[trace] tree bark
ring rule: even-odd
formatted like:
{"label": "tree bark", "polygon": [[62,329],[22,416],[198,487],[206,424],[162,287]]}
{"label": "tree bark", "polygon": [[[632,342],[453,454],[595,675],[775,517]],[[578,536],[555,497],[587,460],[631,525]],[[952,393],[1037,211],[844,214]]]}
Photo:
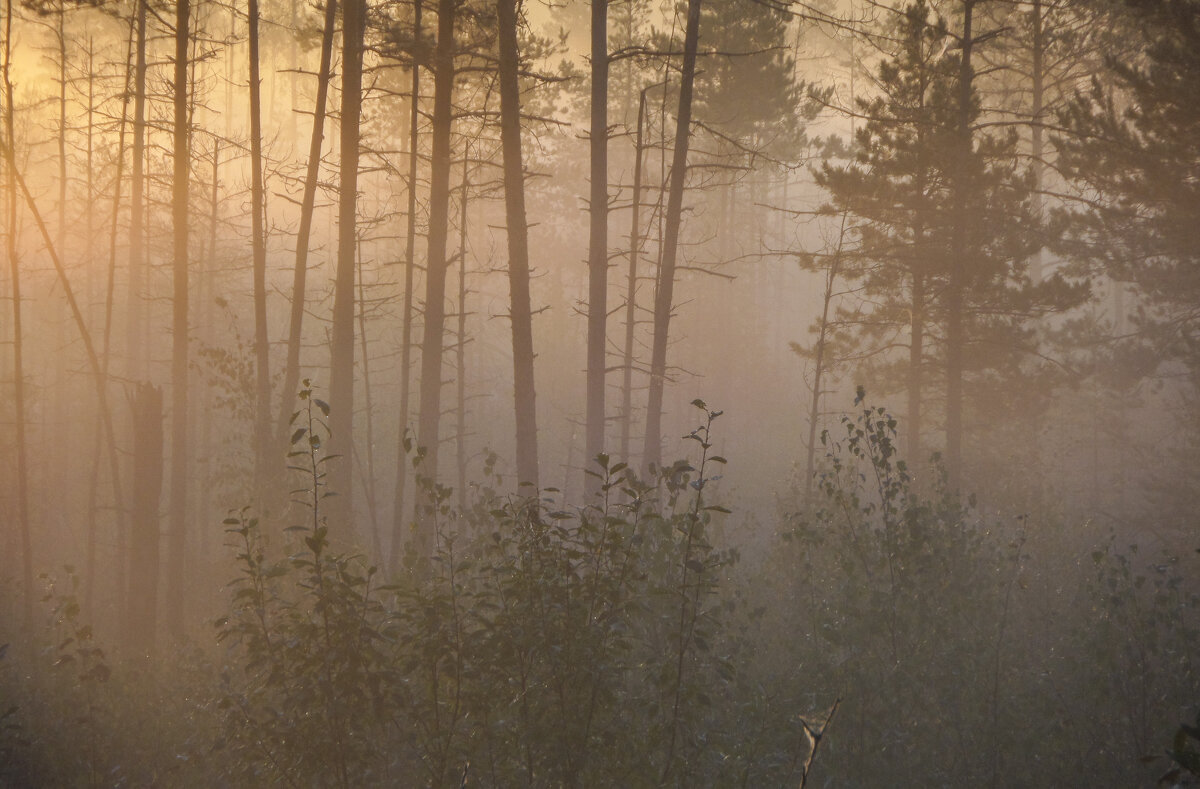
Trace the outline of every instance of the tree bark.
{"label": "tree bark", "polygon": [[664,217],[664,237],[654,305],[651,371],[649,384],[643,464],[646,468],[661,465],[661,421],[663,396],[666,374],[666,356],[669,326],[673,304],[673,292],[687,163],[692,107],[692,99],[698,43],[701,0],[689,0],[685,37],[676,131],[666,213]]}
{"label": "tree bark", "polygon": [[[539,488],[533,340],[527,217],[525,204],[519,85],[520,61],[517,38],[517,0],[498,0],[499,87],[506,219],[509,260],[510,310],[513,350],[517,481],[519,486],[528,486],[526,492],[534,496]],[[600,413],[603,413],[603,379],[601,375]],[[591,383],[589,379],[589,414],[592,407]],[[593,0],[594,6],[603,6],[608,0]],[[596,214],[593,208],[593,231]]]}

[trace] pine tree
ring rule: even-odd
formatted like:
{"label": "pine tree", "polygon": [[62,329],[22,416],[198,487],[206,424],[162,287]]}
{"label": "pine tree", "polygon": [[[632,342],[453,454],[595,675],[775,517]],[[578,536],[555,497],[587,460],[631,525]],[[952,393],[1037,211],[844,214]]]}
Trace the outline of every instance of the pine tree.
{"label": "pine tree", "polygon": [[[892,32],[898,47],[877,69],[878,96],[859,100],[857,111],[868,119],[857,131],[852,162],[841,165],[825,164],[816,180],[829,191],[834,209],[859,215],[857,244],[866,263],[849,271],[861,280],[861,309],[842,309],[838,321],[851,327],[850,337],[871,376],[867,386],[880,394],[905,389],[908,403],[908,450],[914,461],[921,450],[925,419],[923,404],[939,371],[945,388],[961,373],[963,401],[976,410],[990,403],[997,387],[1026,381],[1036,341],[1030,323],[1033,317],[1077,303],[1083,292],[1056,277],[1035,285],[1028,276],[1028,260],[1040,244],[1029,176],[1017,166],[1016,133],[982,131],[979,93],[964,81],[962,55],[953,48],[954,36],[923,1],[908,5]],[[947,444],[962,439],[951,413],[953,397],[947,395]],[[961,145],[961,155],[947,155]]]}

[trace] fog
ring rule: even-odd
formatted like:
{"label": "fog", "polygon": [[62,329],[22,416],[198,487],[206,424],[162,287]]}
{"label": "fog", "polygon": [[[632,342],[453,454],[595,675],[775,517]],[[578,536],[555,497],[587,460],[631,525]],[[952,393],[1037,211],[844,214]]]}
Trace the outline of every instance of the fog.
{"label": "fog", "polygon": [[1200,686],[1197,289],[1200,43],[1193,0],[798,4],[745,0],[561,3],[348,0],[343,8],[281,0],[241,3],[9,2],[3,6],[0,331],[0,709],[1,785],[905,785],[1140,785],[1197,779]]}

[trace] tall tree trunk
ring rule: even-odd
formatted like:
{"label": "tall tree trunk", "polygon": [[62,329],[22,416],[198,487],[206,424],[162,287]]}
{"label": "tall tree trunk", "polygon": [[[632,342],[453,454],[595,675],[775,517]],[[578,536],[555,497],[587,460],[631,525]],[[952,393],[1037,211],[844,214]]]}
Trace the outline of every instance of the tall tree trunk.
{"label": "tall tree trunk", "polygon": [[271,421],[269,352],[267,318],[266,291],[265,191],[263,179],[261,106],[261,88],[259,62],[259,0],[248,0],[249,91],[252,222],[253,288],[255,327],[254,343],[256,366],[256,410],[254,434],[255,472],[255,497],[262,497],[268,474],[268,461],[271,454]]}
{"label": "tall tree trunk", "polygon": [[622,406],[620,448],[620,459],[629,462],[633,416],[632,411],[632,401],[634,357],[634,346],[636,319],[638,267],[641,243],[640,212],[642,197],[642,186],[644,134],[644,125],[648,92],[653,86],[649,86],[641,91],[639,99],[634,152],[635,156],[631,212],[628,270],[626,289],[625,331],[623,354]]}
{"label": "tall tree trunk", "polygon": [[[399,439],[398,446],[397,475],[394,496],[392,541],[390,566],[393,572],[398,571],[405,538],[405,498],[409,465],[409,449],[411,442],[409,435],[412,352],[413,298],[415,263],[416,223],[416,189],[419,163],[418,148],[418,130],[420,115],[420,68],[417,58],[418,49],[414,47],[412,54],[411,88],[409,126],[409,164],[407,182],[408,195],[404,279],[405,283],[402,319]],[[414,0],[414,41],[420,42],[422,34],[422,0]]]}
{"label": "tall tree trunk", "polygon": [[[591,0],[591,81],[589,233],[586,401],[586,432],[584,465],[587,469],[597,456],[604,452],[605,432],[607,285],[608,261],[608,185],[607,176],[608,122],[607,117],[609,62],[607,38],[607,22],[608,0]],[[598,489],[599,478],[587,474],[587,488],[590,493]]]}
{"label": "tall tree trunk", "polygon": [[169,530],[166,573],[167,582],[165,615],[173,637],[181,636],[185,620],[184,593],[186,582],[188,459],[188,409],[189,329],[188,190],[190,166],[188,80],[191,0],[177,0],[175,20],[175,52],[173,86],[174,105],[172,211],[173,237],[173,303],[171,441]]}
{"label": "tall tree trunk", "polygon": [[[426,284],[425,325],[422,347],[418,443],[426,452],[421,475],[436,483],[438,467],[442,375],[443,338],[445,319],[445,298],[449,204],[449,180],[451,161],[452,96],[454,81],[454,37],[456,0],[438,0],[438,35],[434,58],[434,106],[432,124],[432,148],[430,178],[430,197]],[[424,531],[419,535],[420,555],[427,555],[435,535]]]}
{"label": "tall tree trunk", "polygon": [[835,296],[835,288],[841,269],[842,259],[847,230],[847,215],[843,213],[839,232],[838,245],[826,270],[822,301],[822,311],[814,353],[814,371],[808,418],[808,433],[806,449],[805,484],[805,503],[811,506],[813,502],[812,493],[815,471],[817,428],[820,421],[820,407],[827,363],[826,358],[830,336],[830,314]]}
{"label": "tall tree trunk", "polygon": [[336,26],[337,0],[327,0],[326,4],[318,74],[317,90],[305,183],[300,210],[300,221],[297,233],[287,352],[277,431],[277,443],[286,450],[289,435],[290,419],[300,378],[300,360],[306,288],[307,265],[316,193],[319,179],[333,43]]}
{"label": "tall tree trunk", "polygon": [[466,361],[465,357],[467,308],[466,303],[467,292],[466,281],[467,255],[468,201],[470,157],[465,149],[464,154],[460,199],[459,234],[459,261],[457,287],[456,367],[456,416],[457,422],[455,434],[456,444],[457,490],[460,511],[466,512],[467,465],[466,442]]}
{"label": "tall tree trunk", "polygon": [[343,25],[342,86],[340,132],[340,181],[337,258],[332,326],[330,399],[332,408],[330,445],[332,454],[339,456],[331,466],[331,488],[339,495],[333,499],[335,515],[347,541],[353,541],[352,479],[354,388],[354,335],[355,273],[357,238],[357,192],[362,81],[363,40],[366,5],[365,0],[347,0],[343,4]]}
{"label": "tall tree trunk", "polygon": [[127,375],[135,381],[145,373],[139,362],[145,341],[142,323],[144,308],[145,267],[144,250],[145,226],[144,220],[146,137],[146,82],[147,78],[146,39],[146,0],[135,0],[135,58],[133,88],[134,113],[131,172],[130,238],[128,288],[126,312],[126,335]]}
{"label": "tall tree trunk", "polygon": [[925,274],[915,270],[912,274],[910,313],[910,334],[908,378],[907,383],[906,451],[909,467],[915,469],[921,461],[921,427],[924,354],[925,312],[927,300],[925,289],[926,283]]}
{"label": "tall tree trunk", "polygon": [[[120,213],[128,121],[128,101],[122,103],[118,137],[111,225],[109,229],[109,247],[105,298],[102,355],[102,370],[106,381],[110,369],[117,263],[117,240],[120,224]],[[98,519],[98,495],[104,437],[102,427],[97,425],[93,447],[93,459],[88,488],[88,529],[86,549],[85,588],[84,594],[86,610],[90,618],[94,610],[97,567]],[[133,50],[136,19],[136,15],[130,17],[130,24],[125,61],[126,65],[125,90],[129,94],[133,73],[130,63]]]}
{"label": "tall tree trunk", "polygon": [[65,17],[65,0],[59,0],[56,12],[56,27],[55,32],[58,51],[58,83],[59,87],[58,104],[59,113],[57,146],[58,150],[58,224],[56,243],[58,249],[65,251],[65,241],[67,222],[67,163],[66,146],[67,124],[67,81]]}
{"label": "tall tree trunk", "polygon": [[148,656],[154,652],[157,626],[157,614],[160,543],[159,512],[163,467],[163,403],[161,390],[147,383],[140,383],[130,404],[133,412],[134,443],[133,508],[130,565],[130,587],[126,610],[126,637],[135,655]]}
{"label": "tall tree trunk", "polygon": [[21,291],[20,286],[20,267],[17,250],[17,195],[14,142],[15,138],[14,107],[14,93],[11,76],[13,0],[5,0],[5,14],[3,76],[7,207],[6,228],[7,245],[6,251],[10,268],[13,315],[13,397],[16,449],[17,516],[19,525],[22,557],[23,614],[26,627],[32,626],[34,592],[34,582],[31,527],[28,494],[28,450],[26,428]]}
{"label": "tall tree trunk", "polygon": [[[520,65],[517,36],[518,0],[498,0],[499,86],[506,222],[509,259],[510,313],[513,349],[517,484],[529,486],[528,493],[535,496],[539,488],[539,471],[536,422],[534,360],[527,217],[525,204],[519,85]],[[600,410],[602,430],[603,398],[603,376],[599,383],[601,392]],[[608,0],[593,0],[593,7],[605,5]],[[589,381],[589,414],[593,406]],[[593,208],[593,233],[596,222]]]}
{"label": "tall tree trunk", "polygon": [[666,213],[664,217],[664,237],[654,305],[652,350],[643,462],[647,468],[661,464],[661,414],[666,372],[666,356],[669,326],[673,304],[673,292],[687,163],[692,107],[692,99],[698,43],[701,0],[689,0],[675,138]]}
{"label": "tall tree trunk", "polygon": [[367,304],[362,271],[362,252],[359,244],[357,256],[357,274],[358,308],[357,312],[359,343],[360,344],[365,428],[367,439],[365,443],[365,462],[360,463],[362,472],[360,476],[366,502],[371,531],[372,558],[376,561],[382,561],[383,554],[379,521],[377,512],[376,481],[374,455],[374,442],[373,409],[366,323]]}
{"label": "tall tree trunk", "polygon": [[[1042,193],[1044,173],[1043,149],[1044,83],[1044,68],[1045,40],[1043,30],[1043,12],[1041,0],[1032,0],[1033,29],[1032,54],[1031,169],[1034,181],[1032,198],[1034,215],[1040,221],[1043,216],[1043,198]],[[1031,265],[1031,279],[1036,284],[1042,281],[1044,274],[1044,257],[1043,250],[1040,246],[1033,254]]]}
{"label": "tall tree trunk", "polygon": [[953,189],[955,204],[950,267],[946,301],[947,313],[946,346],[946,461],[951,490],[956,489],[962,477],[964,348],[965,344],[965,300],[967,258],[971,253],[968,235],[969,210],[966,203],[971,191],[969,164],[972,148],[972,133],[970,121],[973,74],[971,60],[973,47],[972,22],[975,0],[964,0],[962,43],[957,102],[955,169]]}

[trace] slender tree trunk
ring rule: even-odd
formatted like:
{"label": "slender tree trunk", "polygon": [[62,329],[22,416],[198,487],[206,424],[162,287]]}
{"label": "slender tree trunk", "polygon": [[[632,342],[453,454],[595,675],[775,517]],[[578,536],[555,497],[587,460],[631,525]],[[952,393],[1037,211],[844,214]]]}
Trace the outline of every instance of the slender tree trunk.
{"label": "slender tree trunk", "polygon": [[[509,259],[510,313],[513,347],[517,480],[519,485],[529,486],[526,492],[534,496],[539,488],[533,340],[527,217],[524,192],[524,175],[521,133],[519,76],[520,64],[517,36],[517,0],[498,0],[499,85],[506,221]],[[601,391],[600,413],[603,413],[603,380],[601,375],[600,387]],[[605,5],[608,0],[593,0],[593,7]],[[593,406],[589,382],[589,414]],[[593,233],[595,229],[595,211],[593,207]]]}
{"label": "slender tree trunk", "polygon": [[632,392],[633,388],[634,346],[636,320],[638,267],[641,243],[640,212],[642,197],[642,186],[644,134],[644,125],[648,92],[654,85],[640,91],[634,152],[635,156],[632,196],[628,268],[626,289],[625,331],[623,352],[622,413],[620,444],[620,459],[629,462],[633,419]]}
{"label": "slender tree trunk", "polygon": [[820,408],[827,362],[826,358],[830,333],[830,313],[834,300],[836,283],[840,274],[846,233],[847,215],[843,213],[839,232],[838,245],[826,271],[822,303],[822,310],[816,344],[814,350],[814,372],[808,419],[808,434],[806,450],[805,483],[805,504],[812,504],[812,491],[815,473],[815,458],[817,438],[817,429],[821,415]]}
{"label": "slender tree trunk", "polygon": [[463,169],[460,198],[459,237],[459,260],[457,288],[456,373],[456,442],[457,488],[459,507],[462,512],[466,511],[467,462],[466,445],[466,361],[465,357],[467,308],[466,303],[467,292],[466,281],[467,256],[468,198],[470,157],[464,152]]}
{"label": "slender tree trunk", "polygon": [[[1043,152],[1044,82],[1044,65],[1045,43],[1043,29],[1043,13],[1041,0],[1032,0],[1033,29],[1032,56],[1031,169],[1034,181],[1032,198],[1034,215],[1040,221],[1043,216],[1043,200],[1042,193],[1044,173]],[[1044,274],[1044,250],[1039,246],[1033,256],[1031,263],[1031,279],[1036,284],[1042,281]]]}
{"label": "slender tree trunk", "polygon": [[[112,208],[112,220],[109,232],[108,264],[104,305],[104,321],[102,353],[102,372],[106,381],[110,369],[117,263],[117,247],[128,120],[128,101],[124,101],[120,118]],[[86,550],[85,589],[84,596],[89,618],[94,612],[97,567],[98,519],[98,496],[104,436],[102,425],[97,425],[93,448],[93,459],[88,488],[88,529]],[[129,94],[133,73],[131,66],[136,16],[131,16],[125,61],[126,65],[125,90]],[[89,160],[92,151],[89,143]]]}
{"label": "slender tree trunk", "polygon": [[67,82],[65,18],[65,0],[59,0],[56,12],[56,35],[58,50],[58,82],[59,86],[58,107],[59,112],[57,145],[58,149],[58,226],[56,238],[56,244],[59,249],[65,251],[65,242],[67,222],[67,162],[66,147],[67,125]]}
{"label": "slender tree trunk", "polygon": [[316,98],[306,175],[300,211],[300,221],[297,233],[286,364],[279,413],[277,440],[281,448],[286,449],[289,436],[290,419],[300,378],[300,361],[306,288],[307,265],[316,193],[319,179],[333,43],[336,26],[337,0],[327,0],[321,46]]}
{"label": "slender tree trunk", "polygon": [[163,466],[163,402],[161,390],[147,383],[140,383],[130,404],[133,412],[134,443],[133,508],[130,566],[131,585],[126,608],[126,631],[128,642],[134,653],[141,656],[153,655],[157,625],[157,614],[160,542],[159,513]]}
{"label": "slender tree trunk", "polygon": [[[434,482],[438,479],[443,342],[445,319],[445,292],[447,268],[447,250],[452,113],[452,96],[454,80],[454,37],[456,0],[438,0],[438,34],[434,60],[434,104],[432,124],[432,147],[430,181],[430,197],[426,284],[425,325],[422,347],[418,443],[426,452],[421,475]],[[420,555],[427,555],[435,534],[421,533]]]}
{"label": "slender tree trunk", "polygon": [[358,329],[361,357],[362,383],[365,411],[364,415],[366,436],[365,449],[366,459],[362,466],[361,478],[371,529],[372,555],[375,560],[382,561],[383,554],[381,533],[377,511],[376,482],[374,452],[374,441],[373,410],[366,324],[366,314],[367,304],[362,273],[362,252],[359,244],[357,256]]}
{"label": "slender tree trunk", "polygon": [[268,464],[271,453],[271,421],[269,351],[267,319],[266,286],[265,191],[263,179],[261,105],[261,87],[259,63],[259,0],[248,0],[249,99],[250,107],[251,207],[255,333],[254,343],[256,364],[256,411],[254,435],[255,455],[255,496],[262,496],[268,474]]}
{"label": "slender tree trunk", "polygon": [[689,0],[675,139],[666,214],[664,218],[664,238],[654,306],[654,325],[643,462],[647,468],[661,464],[661,421],[663,396],[666,374],[666,356],[669,326],[673,304],[673,292],[687,163],[692,107],[692,99],[698,43],[701,0]]}
{"label": "slender tree trunk", "polygon": [[17,515],[19,525],[22,557],[23,614],[26,627],[32,626],[33,602],[35,598],[31,527],[28,494],[28,448],[26,430],[25,395],[23,360],[23,335],[20,278],[21,274],[16,242],[17,228],[17,195],[14,142],[15,138],[14,107],[14,92],[11,79],[13,0],[5,0],[5,15],[3,74],[7,204],[6,230],[7,246],[6,251],[10,268],[11,290],[13,309],[13,397],[16,450]]}
{"label": "slender tree trunk", "polygon": [[947,288],[946,369],[946,459],[951,490],[957,488],[962,476],[963,446],[963,397],[965,326],[964,305],[967,258],[970,253],[968,234],[969,211],[966,203],[970,193],[969,161],[972,147],[970,120],[973,74],[971,59],[973,46],[972,21],[975,0],[964,0],[961,62],[958,85],[954,189],[955,207],[949,279]]}
{"label": "slender tree trunk", "polygon": [[[607,34],[608,0],[591,0],[591,84],[589,232],[586,409],[585,469],[604,451],[605,432],[607,283],[608,265],[608,182],[607,178],[608,120],[607,110],[609,65]],[[586,487],[590,494],[598,490],[599,478],[587,474]]]}
{"label": "slender tree trunk", "polygon": [[348,541],[353,541],[352,477],[354,390],[354,337],[355,269],[357,242],[357,194],[362,78],[363,39],[366,5],[364,0],[347,0],[343,4],[343,24],[342,87],[340,133],[341,168],[339,201],[338,246],[332,326],[330,399],[332,410],[330,421],[332,454],[339,456],[331,465],[331,487],[338,495],[334,501],[333,512]]}
{"label": "slender tree trunk", "polygon": [[915,271],[912,274],[912,287],[910,309],[910,335],[906,426],[907,438],[906,454],[910,468],[916,468],[921,461],[921,427],[926,297],[925,289],[926,281],[923,273]]}
{"label": "slender tree trunk", "polygon": [[146,81],[147,77],[146,42],[146,0],[135,0],[135,57],[133,90],[134,110],[131,180],[129,272],[126,314],[126,345],[128,376],[136,380],[144,374],[139,361],[145,340],[142,330],[142,314],[144,310],[145,265],[144,252],[145,224],[144,220],[146,137]]}
{"label": "slender tree trunk", "polygon": [[[418,130],[420,115],[420,68],[415,47],[412,53],[411,89],[409,125],[409,164],[407,182],[408,196],[406,234],[403,313],[402,317],[400,407],[397,477],[394,495],[393,526],[390,566],[395,573],[399,568],[405,537],[405,498],[409,465],[409,450],[411,443],[409,435],[412,353],[413,298],[415,263],[416,223],[416,192],[419,162],[418,149]],[[422,34],[422,0],[414,0],[414,41],[420,41]]]}
{"label": "slender tree trunk", "polygon": [[175,20],[175,51],[173,89],[174,110],[172,210],[173,238],[173,305],[170,497],[166,576],[168,580],[165,615],[173,637],[182,635],[185,620],[184,591],[187,582],[186,569],[188,502],[188,407],[189,331],[188,188],[190,169],[188,78],[191,0],[177,0]]}
{"label": "slender tree trunk", "polygon": [[84,347],[96,392],[100,414],[106,437],[115,508],[121,521],[117,534],[123,534],[128,516],[123,498],[119,472],[119,466],[112,415],[108,402],[106,379],[103,366],[61,258],[58,254],[50,231],[24,179],[17,170],[14,152],[11,146],[5,146],[4,151],[10,175],[19,190],[41,236],[44,248],[51,260],[60,288]]}

